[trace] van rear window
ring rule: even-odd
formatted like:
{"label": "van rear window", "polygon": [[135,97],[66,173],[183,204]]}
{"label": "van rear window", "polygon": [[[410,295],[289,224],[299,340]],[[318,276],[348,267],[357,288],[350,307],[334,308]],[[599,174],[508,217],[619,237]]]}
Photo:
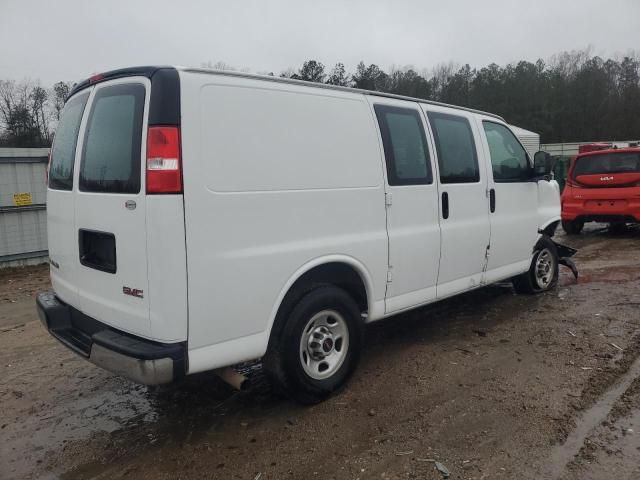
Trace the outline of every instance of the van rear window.
{"label": "van rear window", "polygon": [[72,190],[73,182],[73,175],[75,155],[78,134],[82,117],[89,93],[87,92],[71,99],[65,106],[57,128],[51,154],[51,161],[49,175],[49,188],[59,190]]}
{"label": "van rear window", "polygon": [[574,178],[582,175],[599,174],[626,173],[640,173],[640,153],[632,152],[621,152],[619,153],[610,153],[586,156],[578,158],[575,165],[573,174]]}
{"label": "van rear window", "polygon": [[383,105],[375,105],[374,107],[381,131],[386,160],[389,185],[405,185],[432,184],[432,178],[426,138],[421,122],[421,117],[417,110]]}
{"label": "van rear window", "polygon": [[145,87],[140,84],[122,84],[99,89],[93,100],[85,133],[80,172],[80,190],[90,192],[119,193],[139,193],[140,187],[142,126],[145,96]]}

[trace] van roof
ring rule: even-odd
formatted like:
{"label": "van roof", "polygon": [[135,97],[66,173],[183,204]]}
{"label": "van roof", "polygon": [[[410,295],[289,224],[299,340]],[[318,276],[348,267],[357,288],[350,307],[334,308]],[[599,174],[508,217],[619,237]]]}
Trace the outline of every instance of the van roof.
{"label": "van roof", "polygon": [[314,88],[318,88],[362,94],[410,101],[451,108],[494,117],[506,123],[503,117],[495,114],[475,109],[419,98],[383,92],[332,85],[274,76],[223,70],[170,66],[138,66],[114,70],[94,75],[75,84],[68,96],[70,97],[80,90],[91,85],[116,78],[131,76],[144,76],[149,78],[160,69],[172,68],[181,71],[204,74],[219,75],[298,85]]}

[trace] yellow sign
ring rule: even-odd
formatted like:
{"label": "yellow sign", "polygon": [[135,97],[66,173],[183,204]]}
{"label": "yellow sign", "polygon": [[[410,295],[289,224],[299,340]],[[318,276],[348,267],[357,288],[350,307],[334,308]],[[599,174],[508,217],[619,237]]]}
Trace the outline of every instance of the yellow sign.
{"label": "yellow sign", "polygon": [[16,193],[13,195],[13,199],[15,206],[23,206],[32,205],[33,203],[32,194],[28,192],[23,192],[25,193]]}

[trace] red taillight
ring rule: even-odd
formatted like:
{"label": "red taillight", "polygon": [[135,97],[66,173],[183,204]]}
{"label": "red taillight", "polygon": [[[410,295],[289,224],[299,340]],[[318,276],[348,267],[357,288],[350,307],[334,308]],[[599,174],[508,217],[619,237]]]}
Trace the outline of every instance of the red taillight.
{"label": "red taillight", "polygon": [[571,178],[567,178],[565,184],[570,187],[578,187],[578,184]]}
{"label": "red taillight", "polygon": [[183,193],[182,181],[180,151],[180,136],[179,127],[159,126],[159,127],[148,127],[147,150],[146,183],[146,190],[148,194],[166,193]]}

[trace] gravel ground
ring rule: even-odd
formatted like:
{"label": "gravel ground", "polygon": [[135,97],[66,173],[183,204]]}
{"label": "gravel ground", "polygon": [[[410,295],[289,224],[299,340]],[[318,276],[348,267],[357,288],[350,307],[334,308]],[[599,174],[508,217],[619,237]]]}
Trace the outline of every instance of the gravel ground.
{"label": "gravel ground", "polygon": [[578,237],[558,239],[580,249],[575,259],[581,274],[578,282],[564,269],[558,290],[539,296],[517,296],[508,284],[492,286],[369,326],[362,364],[346,390],[321,405],[304,408],[273,395],[257,364],[250,368],[251,389],[237,394],[211,374],[197,375],[175,385],[154,389],[136,385],[99,369],[63,348],[44,331],[35,314],[34,293],[48,287],[48,270],[42,267],[0,272],[0,478],[207,479],[440,479],[435,460],[446,467],[454,479],[640,479],[640,228],[616,235],[594,226]]}

